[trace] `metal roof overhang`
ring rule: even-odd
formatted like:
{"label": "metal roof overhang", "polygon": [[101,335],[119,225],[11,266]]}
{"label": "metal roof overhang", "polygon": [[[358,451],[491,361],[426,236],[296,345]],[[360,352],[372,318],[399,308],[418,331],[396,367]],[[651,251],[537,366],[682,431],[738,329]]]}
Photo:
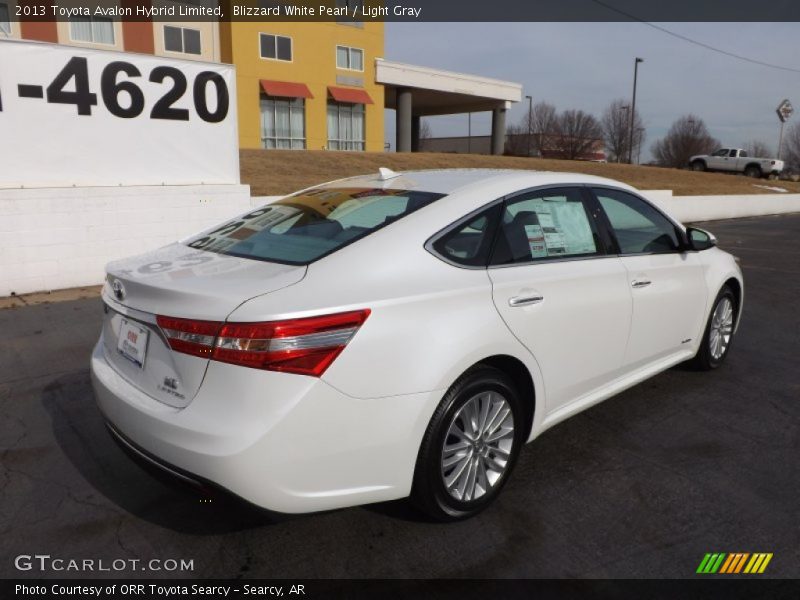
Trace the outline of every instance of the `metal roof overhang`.
{"label": "metal roof overhang", "polygon": [[412,93],[412,113],[418,116],[428,116],[472,112],[488,111],[498,108],[509,108],[512,102],[519,102],[522,97],[522,85],[517,83],[389,61],[382,59],[376,59],[376,82],[385,86],[385,108],[396,109],[397,89],[408,88]]}

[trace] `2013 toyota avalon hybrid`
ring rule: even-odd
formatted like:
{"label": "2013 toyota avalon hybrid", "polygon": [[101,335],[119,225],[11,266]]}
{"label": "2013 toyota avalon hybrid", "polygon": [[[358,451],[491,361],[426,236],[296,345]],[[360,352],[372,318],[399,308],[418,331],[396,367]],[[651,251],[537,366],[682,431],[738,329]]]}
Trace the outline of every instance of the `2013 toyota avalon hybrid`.
{"label": "2013 toyota avalon hybrid", "polygon": [[113,435],[129,450],[183,477],[216,484],[262,507],[294,514],[411,496],[426,512],[443,519],[469,517],[493,501],[508,478],[522,445],[558,422],[680,362],[690,360],[701,370],[718,367],[727,355],[742,311],[744,281],[733,257],[717,248],[709,232],[682,226],[625,184],[589,176],[547,172],[452,170],[381,173],[345,179],[308,189],[257,209],[196,236],[143,255],[109,264],[102,296],[106,310],[102,334],[90,361],[97,401]]}

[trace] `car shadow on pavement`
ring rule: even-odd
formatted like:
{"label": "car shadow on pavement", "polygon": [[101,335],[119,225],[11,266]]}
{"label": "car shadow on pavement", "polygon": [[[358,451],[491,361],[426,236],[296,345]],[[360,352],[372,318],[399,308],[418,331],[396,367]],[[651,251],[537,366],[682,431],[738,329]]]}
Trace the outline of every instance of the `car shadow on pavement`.
{"label": "car shadow on pavement", "polygon": [[119,448],[107,430],[102,416],[95,403],[88,370],[64,375],[45,385],[41,394],[42,405],[50,416],[54,439],[64,455],[83,478],[83,482],[70,476],[71,471],[52,466],[52,477],[66,495],[85,497],[92,492],[82,488],[85,483],[118,507],[136,517],[179,532],[203,535],[226,533],[270,525],[289,520],[296,517],[273,513],[254,506],[232,495],[217,490],[199,490],[163,475],[158,477],[144,470]]}

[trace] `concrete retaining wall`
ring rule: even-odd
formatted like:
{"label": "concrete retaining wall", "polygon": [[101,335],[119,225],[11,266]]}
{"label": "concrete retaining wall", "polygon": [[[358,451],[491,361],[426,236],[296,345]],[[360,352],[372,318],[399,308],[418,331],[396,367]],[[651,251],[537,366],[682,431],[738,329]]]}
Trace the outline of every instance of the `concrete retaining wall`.
{"label": "concrete retaining wall", "polygon": [[249,209],[251,205],[248,185],[198,185],[194,186],[154,186],[12,189],[0,189],[0,296],[100,284],[104,276],[104,266],[108,261],[153,249],[199,231]]}
{"label": "concrete retaining wall", "polygon": [[682,222],[686,223],[788,213],[800,212],[800,194],[787,194],[733,195],[683,196],[673,196],[671,191],[667,190],[642,191],[641,193]]}
{"label": "concrete retaining wall", "polygon": [[[800,194],[727,195],[691,196],[673,196],[672,190],[648,190],[640,193],[683,223],[687,223],[766,215],[800,212]],[[279,199],[281,196],[259,196],[252,199],[254,207]]]}
{"label": "concrete retaining wall", "polygon": [[[104,275],[104,266],[108,261],[150,250],[182,238],[257,206],[276,200],[279,196],[250,197],[249,186],[239,185],[157,186],[20,189],[0,190],[0,296],[100,284]],[[795,212],[800,212],[800,194],[786,194],[676,197],[668,189],[641,192],[683,223]]]}

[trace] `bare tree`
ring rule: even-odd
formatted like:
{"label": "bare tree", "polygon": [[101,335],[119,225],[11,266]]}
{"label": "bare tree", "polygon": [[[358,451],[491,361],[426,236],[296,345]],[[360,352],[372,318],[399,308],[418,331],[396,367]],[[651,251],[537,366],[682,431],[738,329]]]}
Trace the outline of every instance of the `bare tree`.
{"label": "bare tree", "polygon": [[429,139],[433,137],[432,130],[429,123],[424,119],[420,119],[419,139],[420,141]]}
{"label": "bare tree", "polygon": [[518,125],[507,126],[507,140],[505,153],[517,156],[541,156],[543,147],[547,145],[548,137],[556,133],[557,114],[554,106],[546,102],[540,102],[533,105],[523,116]]}
{"label": "bare tree", "polygon": [[658,163],[663,166],[682,168],[688,166],[689,157],[698,154],[707,154],[720,146],[719,141],[711,136],[703,120],[693,114],[689,114],[681,117],[674,122],[665,137],[655,142],[651,148],[651,152]]}
{"label": "bare tree", "polygon": [[529,147],[528,143],[529,139],[529,134],[526,126],[520,124],[518,125],[511,125],[507,127],[506,134],[506,138],[505,153],[514,156],[527,156]]}
{"label": "bare tree", "polygon": [[545,149],[547,138],[557,132],[558,117],[555,106],[544,101],[536,103],[533,107],[533,112],[528,114],[523,124],[526,131],[532,132],[533,137],[531,141],[531,153],[537,155],[541,156]]}
{"label": "bare tree", "polygon": [[594,116],[581,110],[566,110],[560,114],[556,123],[556,132],[553,140],[558,152],[561,157],[571,160],[579,158],[591,152],[596,146],[598,140],[602,140],[603,134],[601,125]]}
{"label": "bare tree", "polygon": [[786,131],[783,138],[782,157],[791,171],[795,172],[800,172],[800,120],[790,126]]}
{"label": "bare tree", "polygon": [[634,129],[633,143],[634,143],[633,153],[629,153],[630,137],[630,104],[624,100],[616,99],[604,111],[601,121],[603,132],[603,139],[609,160],[613,162],[626,162],[629,157],[636,157],[639,147],[644,142],[644,128],[642,120],[638,111],[635,112],[633,125]]}
{"label": "bare tree", "polygon": [[772,151],[767,144],[760,140],[752,140],[742,145],[743,149],[747,152],[748,156],[753,157],[772,157]]}

